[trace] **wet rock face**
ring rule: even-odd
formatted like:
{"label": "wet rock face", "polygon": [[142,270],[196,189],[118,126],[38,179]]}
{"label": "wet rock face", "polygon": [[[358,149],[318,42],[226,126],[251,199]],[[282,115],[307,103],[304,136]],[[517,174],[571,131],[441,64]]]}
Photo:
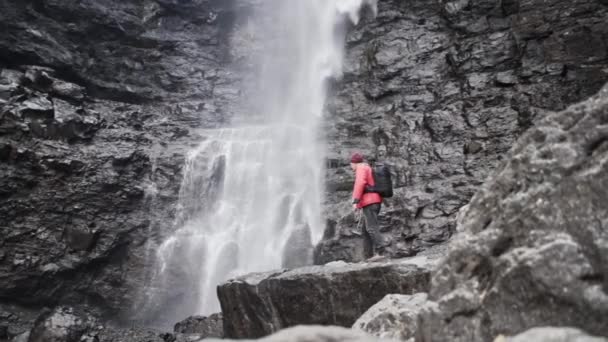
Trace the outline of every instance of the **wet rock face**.
{"label": "wet rock face", "polygon": [[231,116],[238,93],[236,89],[237,77],[228,71],[231,58],[226,48],[234,14],[228,2],[206,1],[145,1],[125,2],[109,0],[104,2],[25,1],[0,3],[0,215],[0,298],[11,298],[6,315],[0,315],[0,325],[9,325],[10,335],[23,332],[23,327],[33,322],[31,315],[21,313],[59,304],[87,304],[115,319],[120,311],[131,320],[130,311],[152,268],[152,245],[161,240],[170,228],[165,222],[173,222],[184,156],[192,146],[202,139],[193,129],[220,125]]}
{"label": "wet rock face", "polygon": [[[536,326],[565,326],[579,328],[593,335],[608,336],[608,328],[605,318],[608,314],[608,236],[605,226],[608,216],[604,204],[608,183],[608,85],[598,95],[558,113],[549,114],[534,127],[528,130],[509,153],[505,162],[474,197],[463,215],[459,232],[451,242],[448,255],[433,274],[428,300],[418,303],[403,299],[395,309],[405,313],[404,322],[413,317],[419,326],[414,336],[397,322],[387,329],[371,325],[358,326],[371,333],[380,333],[394,328],[419,341],[489,341],[501,334],[514,335]],[[367,322],[383,321],[380,313],[367,312]],[[546,336],[557,338],[568,334],[556,333]]]}
{"label": "wet rock face", "polygon": [[332,232],[319,247],[317,264],[337,259],[361,260],[361,253],[346,254],[341,244],[365,246],[366,242],[350,216],[348,203],[353,180],[348,164],[349,153],[358,150],[373,158],[383,159],[393,166],[396,195],[385,201],[381,218],[385,236],[393,241],[393,255],[411,255],[448,239],[454,233],[456,212],[465,205],[521,134],[550,111],[563,110],[567,105],[592,96],[608,79],[607,47],[608,37],[608,8],[597,0],[463,1],[389,1],[379,1],[377,18],[371,20],[371,14],[349,34],[344,78],[336,83],[327,110],[327,133],[329,145],[327,215]]}
{"label": "wet rock face", "polygon": [[207,317],[201,316],[193,316],[175,324],[174,329],[174,333],[189,334],[197,334],[203,337],[214,337],[223,338],[223,326],[222,313],[214,314]]}
{"label": "wet rock face", "polygon": [[[463,219],[462,233],[455,241],[447,260],[433,277],[432,297],[440,300],[460,292],[467,294],[466,305],[471,305],[471,317],[459,319],[461,329],[478,330],[483,337],[500,333],[514,334],[533,326],[557,325],[578,327],[590,333],[605,336],[608,330],[604,317],[608,315],[608,240],[604,223],[608,218],[603,202],[605,195],[604,189],[608,184],[607,154],[608,86],[597,95],[564,111],[548,116],[529,131],[514,147],[500,171],[475,195]],[[453,324],[441,329],[450,336],[454,335]]]}
{"label": "wet rock face", "polygon": [[90,317],[74,311],[74,309],[67,307],[60,307],[41,315],[36,321],[32,330],[29,335],[28,342],[67,342],[94,341],[92,337],[84,335],[88,332],[96,328],[96,321]]}
{"label": "wet rock face", "polygon": [[428,284],[428,276],[436,261],[421,257],[413,260],[399,260],[367,264],[347,264],[340,262],[320,267],[308,267],[285,272],[254,274],[230,281],[218,287],[218,295],[220,299],[224,321],[224,332],[228,338],[248,338],[264,336],[284,328],[302,324],[336,325],[350,327],[361,314],[387,294],[392,293],[410,294],[427,290]]}

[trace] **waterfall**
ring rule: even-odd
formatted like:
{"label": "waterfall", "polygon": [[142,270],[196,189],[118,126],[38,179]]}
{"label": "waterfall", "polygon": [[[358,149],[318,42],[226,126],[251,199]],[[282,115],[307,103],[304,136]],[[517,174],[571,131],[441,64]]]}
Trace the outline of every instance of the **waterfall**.
{"label": "waterfall", "polygon": [[204,131],[207,138],[189,154],[185,166],[174,231],[157,250],[160,276],[171,279],[168,292],[178,288],[183,314],[209,314],[220,310],[215,287],[229,278],[248,273],[311,264],[313,245],[321,239],[324,227],[321,211],[323,196],[325,148],[321,129],[327,81],[341,76],[344,47],[344,24],[348,21],[357,24],[361,7],[366,4],[375,9],[375,3],[363,0],[270,0],[258,5],[259,14],[272,16],[256,29],[256,43],[263,47],[260,57],[253,61],[256,71],[255,84],[249,91],[248,108],[235,118],[229,128]]}

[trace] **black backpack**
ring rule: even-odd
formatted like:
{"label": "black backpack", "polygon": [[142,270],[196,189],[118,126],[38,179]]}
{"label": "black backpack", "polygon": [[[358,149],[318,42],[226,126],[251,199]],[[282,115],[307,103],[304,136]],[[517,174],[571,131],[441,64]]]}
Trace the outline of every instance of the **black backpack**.
{"label": "black backpack", "polygon": [[366,186],[364,193],[372,192],[377,193],[384,198],[389,198],[393,196],[393,188],[390,170],[387,164],[377,163],[372,166],[373,178],[376,186]]}

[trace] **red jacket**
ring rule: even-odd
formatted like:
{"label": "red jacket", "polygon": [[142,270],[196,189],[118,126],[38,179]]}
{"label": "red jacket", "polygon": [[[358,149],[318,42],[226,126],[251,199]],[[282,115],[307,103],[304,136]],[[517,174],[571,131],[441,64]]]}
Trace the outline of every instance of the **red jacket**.
{"label": "red jacket", "polygon": [[357,204],[357,208],[362,208],[372,204],[381,203],[383,198],[377,193],[363,193],[366,185],[374,186],[375,182],[372,175],[372,169],[368,164],[360,163],[355,166],[355,181],[353,191],[353,197],[352,195],[354,201],[359,200]]}

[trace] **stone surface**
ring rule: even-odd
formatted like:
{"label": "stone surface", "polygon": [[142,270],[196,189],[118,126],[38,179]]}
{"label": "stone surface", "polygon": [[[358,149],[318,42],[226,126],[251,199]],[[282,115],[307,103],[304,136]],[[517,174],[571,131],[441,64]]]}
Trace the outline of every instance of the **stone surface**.
{"label": "stone surface", "polygon": [[424,310],[434,309],[434,303],[427,301],[428,297],[426,293],[418,293],[411,295],[407,295],[389,294],[365,312],[353,325],[353,329],[363,331],[378,337],[403,341],[413,341],[420,328],[418,321],[418,317],[423,314],[420,312]]}
{"label": "stone surface", "polygon": [[84,334],[96,327],[97,323],[88,316],[77,312],[73,309],[68,307],[60,307],[43,314],[37,319],[31,332],[30,331],[28,342],[73,342],[86,341]]}
{"label": "stone surface", "polygon": [[331,263],[324,266],[312,266],[289,271],[253,274],[233,280],[219,286],[218,291],[224,319],[224,332],[228,338],[243,338],[260,337],[290,326],[305,324],[336,325],[350,327],[361,314],[387,294],[392,293],[410,294],[427,290],[430,271],[437,261],[423,256],[411,259],[406,259],[373,263],[349,264],[341,262]]}
{"label": "stone surface", "polygon": [[[405,321],[416,320],[418,327],[414,341],[489,341],[499,335],[514,335],[537,326],[566,326],[581,329],[593,335],[608,336],[608,267],[608,232],[605,228],[608,214],[604,205],[608,183],[608,85],[595,96],[562,112],[550,114],[527,132],[513,147],[499,171],[494,174],[473,198],[467,209],[462,213],[460,231],[451,242],[447,256],[433,273],[428,301],[406,306]],[[403,331],[401,323],[395,323],[395,334]],[[373,331],[383,331],[371,325],[365,327]],[[568,336],[565,332],[556,333],[548,336]]]}
{"label": "stone surface", "polygon": [[[175,312],[180,300],[149,304],[149,293],[174,300],[189,289],[143,288],[150,278],[153,250],[172,228],[165,222],[173,222],[184,154],[205,136],[197,129],[222,127],[238,108],[241,78],[236,62],[253,52],[251,44],[232,34],[241,24],[238,13],[258,0],[236,1],[196,0],[86,1],[0,1],[0,239],[0,310],[0,326],[8,326],[9,336],[26,334],[43,306],[85,303],[100,314],[134,324]],[[315,251],[316,263],[363,260],[369,253],[366,238],[350,211],[349,194],[352,178],[346,160],[354,149],[390,162],[395,172],[396,196],[385,203],[381,219],[383,234],[392,241],[391,256],[410,256],[445,242],[455,232],[455,217],[521,134],[543,118],[549,110],[559,110],[595,92],[608,77],[606,0],[410,1],[380,0],[376,19],[369,10],[348,36],[344,77],[330,82],[332,96],[328,102],[325,132],[329,146],[325,211],[328,223],[325,238]],[[293,236],[294,244],[307,243],[307,236]],[[303,255],[287,261],[286,266],[297,266]],[[606,282],[591,274],[585,281]]]}
{"label": "stone surface", "polygon": [[[357,342],[390,341],[388,340],[381,340],[365,334],[361,332],[341,327],[323,326],[298,326],[286,329],[285,329],[270,336],[256,340],[254,341],[273,342],[331,342]],[[213,342],[228,341],[253,341],[255,340],[240,339],[236,340],[222,339],[206,339],[205,341]]]}
{"label": "stone surface", "polygon": [[[152,250],[171,231],[178,194],[184,154],[203,138],[197,129],[221,126],[231,116],[236,104],[238,76],[232,72],[232,58],[228,50],[238,8],[222,2],[206,0],[185,1],[151,0],[128,2],[113,0],[76,2],[0,1],[0,218],[0,309],[5,304],[10,316],[0,318],[0,325],[8,324],[11,336],[27,331],[37,315],[29,314],[48,306],[85,304],[103,316],[123,321],[148,320],[140,313],[161,316],[147,305],[144,288],[148,281],[154,260]],[[168,313],[171,305],[161,303]]]}
{"label": "stone surface", "polygon": [[394,169],[395,197],[385,201],[380,218],[386,239],[392,239],[392,256],[413,255],[447,239],[454,233],[456,214],[470,199],[485,179],[498,165],[520,135],[550,111],[558,111],[595,93],[608,79],[608,7],[596,0],[457,1],[387,0],[378,2],[377,18],[370,14],[348,35],[345,75],[333,84],[333,94],[327,105],[326,128],[328,146],[328,194],[325,208],[329,230],[325,241],[317,249],[317,264],[335,260],[358,261],[368,256],[367,239],[350,216],[350,193],[353,177],[348,165],[349,154],[357,150],[371,157],[388,161]]}
{"label": "stone surface", "polygon": [[193,316],[175,324],[174,328],[174,332],[184,334],[197,334],[203,337],[214,337],[223,338],[223,326],[222,313],[214,314],[207,317],[203,316]]}
{"label": "stone surface", "polygon": [[493,342],[526,342],[530,341],[541,342],[607,342],[608,338],[591,336],[580,330],[572,328],[562,327],[541,327],[530,329],[515,336],[509,337],[505,337],[501,336],[496,338]]}

